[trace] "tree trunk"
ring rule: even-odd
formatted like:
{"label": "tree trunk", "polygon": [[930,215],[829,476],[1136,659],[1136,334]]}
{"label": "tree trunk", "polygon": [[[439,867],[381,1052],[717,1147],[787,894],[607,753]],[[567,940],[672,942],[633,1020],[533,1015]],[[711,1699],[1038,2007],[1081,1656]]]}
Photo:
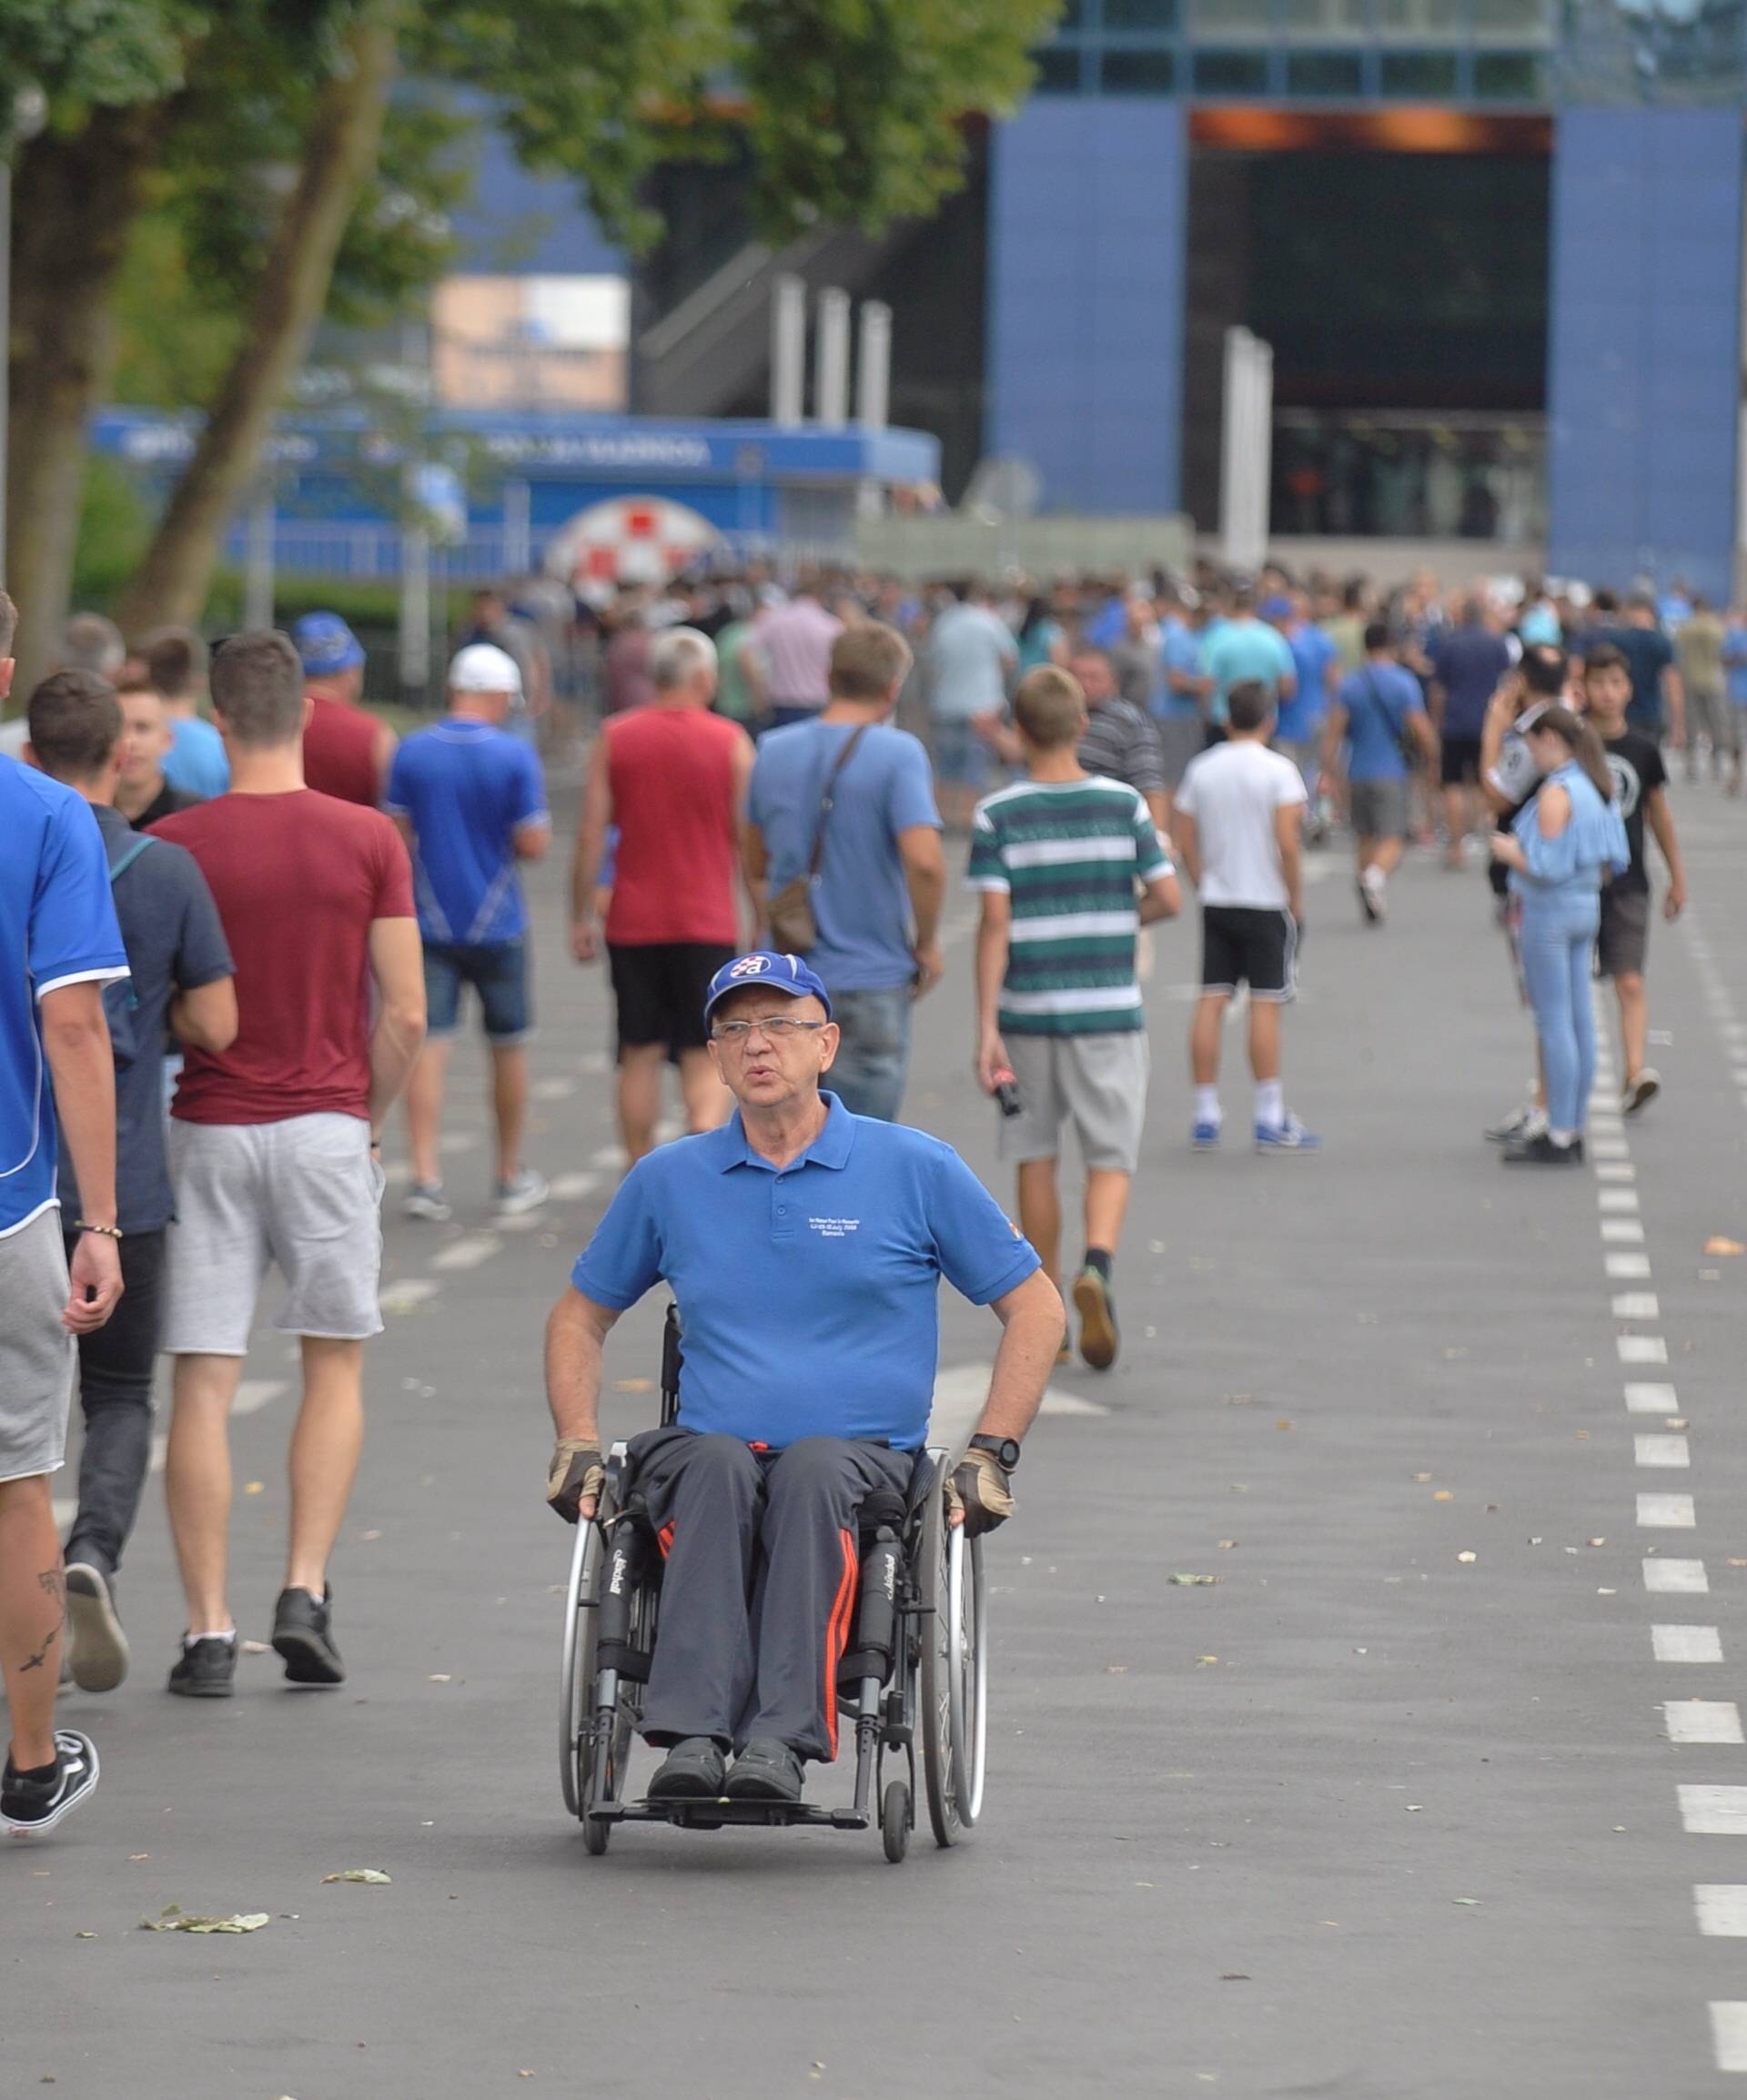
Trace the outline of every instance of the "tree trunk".
{"label": "tree trunk", "polygon": [[241,341],[190,460],[177,482],[145,560],[125,595],[120,618],[125,631],[161,622],[195,623],[206,603],[224,531],[253,478],[280,403],[307,351],[326,305],[338,250],[357,202],[376,167],[395,57],[394,8],[384,3],[369,10],[348,38],[348,64],[325,86],[306,145],[298,176],[266,257]]}
{"label": "tree trunk", "polygon": [[47,665],[68,611],[83,490],[88,418],[107,393],[114,364],[113,295],[135,223],[147,198],[148,181],[167,125],[163,105],[99,111],[80,134],[36,140],[22,156],[14,187],[14,257],[8,371],[10,399],[6,587],[21,609],[15,690],[20,704]]}

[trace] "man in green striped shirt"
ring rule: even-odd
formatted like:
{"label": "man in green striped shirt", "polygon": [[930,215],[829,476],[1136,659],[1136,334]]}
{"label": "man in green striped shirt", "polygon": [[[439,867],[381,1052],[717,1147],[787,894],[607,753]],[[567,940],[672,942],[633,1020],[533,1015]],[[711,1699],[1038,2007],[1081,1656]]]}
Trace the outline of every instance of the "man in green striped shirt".
{"label": "man in green striped shirt", "polygon": [[1058,1286],[1061,1211],[1056,1172],[1063,1126],[1074,1123],[1085,1166],[1086,1256],[1071,1293],[1081,1319],[1080,1353],[1093,1368],[1108,1368],[1119,1348],[1111,1273],[1144,1127],[1149,1053],[1135,956],[1138,925],[1175,915],[1181,903],[1174,871],[1142,796],[1127,784],[1086,772],[1075,755],[1088,716],[1082,690],[1065,671],[1044,665],[1022,680],[1013,705],[1028,777],[981,801],[974,813],[967,881],[983,894],[976,951],[977,1078],[989,1094],[1011,1080],[1001,1131],[1002,1156],[1016,1161],[1020,1227]]}

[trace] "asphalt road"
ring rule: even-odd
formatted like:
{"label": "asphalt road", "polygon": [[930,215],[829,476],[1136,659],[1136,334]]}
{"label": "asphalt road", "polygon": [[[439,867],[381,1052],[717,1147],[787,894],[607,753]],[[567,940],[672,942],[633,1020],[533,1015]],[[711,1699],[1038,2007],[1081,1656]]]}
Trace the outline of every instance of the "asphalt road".
{"label": "asphalt road", "polygon": [[[1653,944],[1653,1015],[1668,1094],[1580,1175],[1508,1176],[1478,1136],[1530,1068],[1481,880],[1410,863],[1385,932],[1360,930],[1342,855],[1313,888],[1304,999],[1288,1022],[1289,1098],[1328,1143],[1319,1159],[1255,1158],[1234,1030],[1224,1153],[1190,1156],[1181,1045],[1195,944],[1187,927],[1158,934],[1152,1126],[1119,1276],[1126,1346],[1113,1374],[1065,1374],[1025,1452],[1019,1518],[995,1542],[993,1734],[986,1812],[970,1844],[888,1867],[873,1835],[626,1831],[594,1862],[561,1808],[552,1738],[560,1600],[570,1540],[541,1506],[540,1322],[613,1179],[601,984],[560,953],[555,867],[542,873],[538,1155],[565,1195],[525,1232],[492,1231],[472,1058],[459,1059],[450,1228],[389,1224],[388,1332],[370,1355],[371,1436],[334,1579],[349,1683],[336,1694],[289,1694],[270,1654],[246,1658],[230,1704],[186,1705],[161,1690],[181,1614],[156,1488],[125,1575],[136,1672],[117,1694],[65,1702],[102,1745],[101,1793],[56,1839],[0,1855],[0,2094],[75,2100],[465,2100],[530,2091],[769,2100],[934,2089],[967,2095],[1339,2095],[1341,2100],[1680,2100],[1733,2089],[1718,2062],[1747,2065],[1747,1845],[1685,1824],[1747,1832],[1747,1759],[1735,1707],[1747,1646],[1747,1431],[1736,1406],[1747,1259],[1704,1253],[1712,1235],[1747,1242],[1747,931],[1734,904],[1747,813],[1708,791],[1678,805],[1691,843],[1696,916]],[[263,1332],[237,1428],[236,1593],[246,1635],[264,1638],[279,1576],[292,1366]],[[993,1116],[968,1076],[966,948],[923,1011],[909,1111],[994,1176]],[[648,1306],[614,1336],[610,1427],[651,1419],[657,1316]],[[271,1917],[250,1937],[194,1939],[138,1929],[167,1904]],[[947,1302],[942,1358],[961,1391],[993,1347],[989,1315]],[[353,1866],[386,1871],[389,1887],[323,1883]]]}

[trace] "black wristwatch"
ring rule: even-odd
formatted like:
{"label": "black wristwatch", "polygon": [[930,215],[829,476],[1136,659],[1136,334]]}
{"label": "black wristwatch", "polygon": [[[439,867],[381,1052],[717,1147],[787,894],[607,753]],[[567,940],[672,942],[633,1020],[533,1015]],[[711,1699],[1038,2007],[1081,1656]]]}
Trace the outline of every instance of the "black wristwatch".
{"label": "black wristwatch", "polygon": [[997,1437],[986,1434],[974,1434],[968,1440],[969,1448],[984,1450],[991,1454],[1005,1471],[1010,1474],[1015,1469],[1021,1456],[1021,1443],[1013,1437]]}

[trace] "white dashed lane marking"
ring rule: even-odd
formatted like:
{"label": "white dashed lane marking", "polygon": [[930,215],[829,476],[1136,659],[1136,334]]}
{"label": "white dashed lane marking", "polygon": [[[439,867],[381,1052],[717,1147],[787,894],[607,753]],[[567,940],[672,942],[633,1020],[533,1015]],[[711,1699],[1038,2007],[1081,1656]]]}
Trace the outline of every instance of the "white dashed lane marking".
{"label": "white dashed lane marking", "polygon": [[553,1197],[560,1201],[581,1200],[590,1195],[600,1184],[601,1176],[597,1173],[584,1172],[570,1172],[554,1176],[550,1185]]}
{"label": "white dashed lane marking", "polygon": [[1641,1434],[1634,1437],[1634,1452],[1636,1463],[1644,1468],[1685,1469],[1691,1464],[1689,1442],[1684,1435],[1664,1434]]}
{"label": "white dashed lane marking", "polygon": [[1629,1382],[1624,1388],[1626,1405],[1629,1412],[1669,1416],[1678,1413],[1677,1391],[1671,1384],[1656,1382]]}
{"label": "white dashed lane marking", "polygon": [[1605,1273],[1613,1280],[1648,1279],[1651,1273],[1648,1257],[1642,1253],[1610,1252],[1604,1257]]}
{"label": "white dashed lane marking", "polygon": [[1676,1744],[1706,1745],[1740,1745],[1744,1742],[1740,1713],[1734,1702],[1691,1700],[1666,1701],[1663,1711],[1669,1741]]}
{"label": "white dashed lane marking", "polygon": [[1722,1663],[1722,1658],[1719,1629],[1710,1626],[1676,1624],[1655,1624],[1651,1628],[1653,1659],[1661,1662],[1692,1664]]}
{"label": "white dashed lane marking", "polygon": [[1747,2002],[1712,2002],[1709,2006],[1718,2069],[1727,2072],[1747,2072]]}
{"label": "white dashed lane marking", "polygon": [[1708,1575],[1702,1560],[1673,1558],[1645,1558],[1641,1563],[1645,1590],[1651,1594],[1701,1594],[1709,1592]]}
{"label": "white dashed lane marking", "polygon": [[1692,1529],[1697,1525],[1692,1495],[1671,1493],[1640,1493],[1636,1499],[1638,1526],[1643,1528]]}
{"label": "white dashed lane marking", "polygon": [[1681,1784],[1676,1790],[1682,1827],[1688,1833],[1704,1835],[1747,1836],[1747,1785]]}
{"label": "white dashed lane marking", "polygon": [[500,1251],[501,1243],[493,1234],[478,1234],[465,1237],[440,1250],[431,1257],[431,1267],[446,1272],[458,1272],[475,1268]]}
{"label": "white dashed lane marking", "polygon": [[1642,1245],[1645,1236],[1643,1225],[1639,1220],[1604,1217],[1600,1222],[1600,1233],[1603,1242],[1617,1245]]}
{"label": "white dashed lane marking", "polygon": [[1616,1336],[1617,1351],[1621,1363],[1631,1365],[1666,1364],[1668,1360],[1667,1342],[1661,1337],[1628,1336]]}
{"label": "white dashed lane marking", "polygon": [[1702,1883],[1695,1886],[1693,1892],[1695,1911],[1700,1932],[1707,1936],[1732,1937],[1747,1937],[1747,1885]]}
{"label": "white dashed lane marking", "polygon": [[1611,1302],[1612,1316],[1617,1319],[1648,1321],[1661,1318],[1659,1298],[1653,1291],[1614,1294]]}
{"label": "white dashed lane marking", "polygon": [[414,1277],[397,1280],[382,1290],[379,1300],[382,1310],[387,1313],[402,1314],[409,1312],[437,1294],[441,1287],[433,1279]]}
{"label": "white dashed lane marking", "polygon": [[1597,1191],[1598,1208],[1602,1212],[1636,1213],[1640,1208],[1639,1197],[1634,1188],[1629,1187],[1603,1186]]}

